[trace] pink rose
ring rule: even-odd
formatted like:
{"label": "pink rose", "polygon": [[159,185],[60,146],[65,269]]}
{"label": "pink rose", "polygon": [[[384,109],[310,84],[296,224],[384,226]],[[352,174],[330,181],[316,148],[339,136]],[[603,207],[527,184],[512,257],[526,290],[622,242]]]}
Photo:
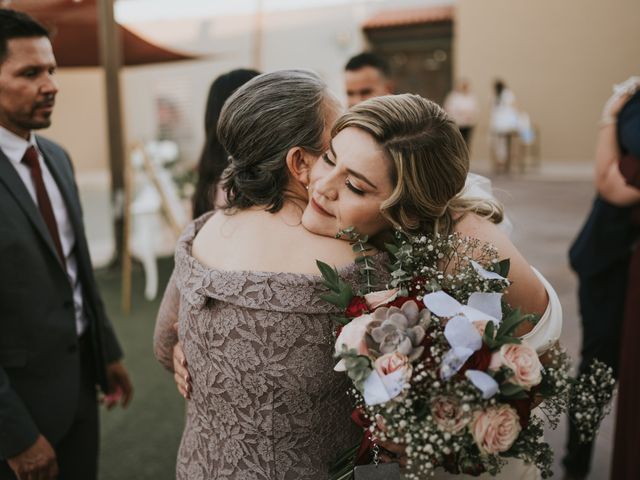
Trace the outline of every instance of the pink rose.
{"label": "pink rose", "polygon": [[464,414],[459,402],[455,399],[447,397],[436,397],[431,404],[431,413],[437,425],[444,431],[453,434],[460,434],[468,423],[470,419],[469,416]]}
{"label": "pink rose", "polygon": [[406,367],[409,363],[407,356],[397,352],[394,353],[382,355],[373,363],[375,368],[381,376],[385,376],[390,374],[396,371]]}
{"label": "pink rose", "polygon": [[392,302],[397,296],[399,291],[396,287],[395,289],[372,292],[364,296],[367,306],[372,310],[388,303]]}
{"label": "pink rose", "polygon": [[521,430],[519,419],[517,412],[508,405],[503,404],[496,407],[491,407],[476,414],[471,427],[471,431],[475,441],[481,453],[488,454],[494,454],[509,450],[517,438]]}
{"label": "pink rose", "polygon": [[535,350],[531,347],[525,344],[505,344],[498,351],[493,354],[489,368],[493,370],[498,370],[502,365],[510,369],[515,373],[506,381],[521,386],[524,390],[529,390],[534,386],[538,385],[542,380],[542,366]]}
{"label": "pink rose", "polygon": [[[373,316],[369,314],[365,314],[354,319],[342,328],[336,341],[335,346],[335,350],[336,354],[340,354],[345,349],[350,350],[355,349],[359,355],[364,355],[368,356],[368,349],[365,338],[367,327],[373,320]],[[345,371],[344,362],[341,360],[334,369],[337,371]]]}
{"label": "pink rose", "polygon": [[397,352],[383,355],[376,359],[374,363],[374,368],[391,399],[396,401],[401,400],[406,392],[405,386],[410,381],[412,373],[412,367],[407,356]]}

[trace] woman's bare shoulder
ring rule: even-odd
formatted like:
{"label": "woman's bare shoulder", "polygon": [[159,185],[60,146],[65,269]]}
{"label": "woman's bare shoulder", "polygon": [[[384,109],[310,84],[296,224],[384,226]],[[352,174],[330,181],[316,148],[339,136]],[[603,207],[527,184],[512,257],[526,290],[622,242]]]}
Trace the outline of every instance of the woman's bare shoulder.
{"label": "woman's bare shoulder", "polygon": [[290,219],[281,215],[258,211],[245,211],[232,215],[226,215],[222,212],[214,214],[203,226],[194,239],[192,247],[192,255],[206,266],[228,270],[247,270],[317,274],[316,260],[321,260],[332,265],[341,266],[354,262],[354,255],[348,242],[313,234],[304,229],[301,224],[289,221]]}

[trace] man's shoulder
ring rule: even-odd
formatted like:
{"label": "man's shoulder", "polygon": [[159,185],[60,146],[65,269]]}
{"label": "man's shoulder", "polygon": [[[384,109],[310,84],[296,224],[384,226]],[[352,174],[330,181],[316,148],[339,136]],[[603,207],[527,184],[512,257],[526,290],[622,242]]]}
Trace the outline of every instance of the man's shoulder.
{"label": "man's shoulder", "polygon": [[47,150],[52,153],[68,157],[68,154],[64,148],[53,140],[47,138],[40,135],[36,135],[36,140],[39,146],[43,149]]}

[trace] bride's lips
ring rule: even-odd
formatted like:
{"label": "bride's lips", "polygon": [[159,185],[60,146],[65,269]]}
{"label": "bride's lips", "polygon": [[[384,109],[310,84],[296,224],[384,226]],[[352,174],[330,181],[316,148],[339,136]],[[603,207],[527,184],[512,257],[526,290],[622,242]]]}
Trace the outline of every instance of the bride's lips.
{"label": "bride's lips", "polygon": [[333,217],[333,215],[332,215],[323,208],[312,198],[311,197],[310,202],[312,208],[322,215],[329,217]]}

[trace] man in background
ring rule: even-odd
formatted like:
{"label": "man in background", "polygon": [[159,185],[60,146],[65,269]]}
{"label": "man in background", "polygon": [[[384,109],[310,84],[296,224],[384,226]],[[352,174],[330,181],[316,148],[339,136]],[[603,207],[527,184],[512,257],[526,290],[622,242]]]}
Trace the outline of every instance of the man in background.
{"label": "man in background", "polygon": [[49,128],[58,87],[54,79],[56,62],[47,30],[29,16],[12,10],[0,9],[0,480],[46,480],[58,478],[65,480],[93,480],[97,477],[98,433],[97,384],[106,396],[104,402],[109,409],[119,402],[126,407],[133,393],[127,372],[121,362],[122,352],[107,316],[94,279],[72,165],[66,152],[57,144],[34,134],[35,130]]}
{"label": "man in background", "polygon": [[375,54],[369,52],[365,52],[352,57],[347,63],[345,67],[345,79],[348,107],[351,107],[367,99],[394,93],[393,84],[390,79],[390,68],[385,59]]}

